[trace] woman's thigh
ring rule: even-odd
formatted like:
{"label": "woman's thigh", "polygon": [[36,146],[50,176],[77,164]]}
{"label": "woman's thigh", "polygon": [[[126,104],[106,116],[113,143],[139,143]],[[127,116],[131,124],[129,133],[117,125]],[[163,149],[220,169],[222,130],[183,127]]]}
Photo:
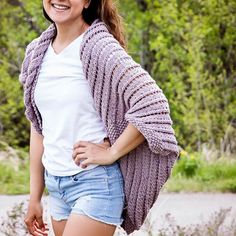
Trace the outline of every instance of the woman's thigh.
{"label": "woman's thigh", "polygon": [[113,236],[114,233],[116,229],[116,225],[107,224],[100,221],[95,220],[85,215],[71,214],[66,224],[64,231],[63,236],[85,236],[83,235],[90,236]]}
{"label": "woman's thigh", "polygon": [[52,216],[51,219],[54,235],[55,233],[55,236],[62,236],[64,231],[67,220],[63,220],[59,221],[53,220]]}
{"label": "woman's thigh", "polygon": [[[115,164],[104,166],[101,165],[93,169],[82,172],[72,176],[64,177],[59,177],[51,176],[46,171],[45,180],[49,193],[49,210],[54,222],[54,229],[56,236],[61,235],[61,227],[60,221],[64,220],[68,220],[69,216],[76,215],[82,219],[88,219],[92,222],[96,222],[99,228],[107,229],[111,229],[108,235],[115,230],[116,226],[121,225],[123,221],[122,214],[124,203],[124,184],[121,172],[117,163],[113,163]],[[86,223],[83,227],[91,228]],[[71,228],[66,226],[67,231]],[[83,214],[86,218],[81,218]]]}

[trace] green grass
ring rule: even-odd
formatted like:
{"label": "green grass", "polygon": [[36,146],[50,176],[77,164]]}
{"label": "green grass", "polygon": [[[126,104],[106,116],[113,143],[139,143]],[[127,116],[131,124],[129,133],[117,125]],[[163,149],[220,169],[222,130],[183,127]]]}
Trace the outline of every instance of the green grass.
{"label": "green grass", "polygon": [[[169,192],[229,192],[236,193],[236,158],[221,158],[208,161],[198,153],[187,154],[185,151],[176,163],[172,171],[172,175],[164,186],[162,191]],[[29,193],[29,162],[25,161],[27,156],[22,154],[20,165],[17,172],[9,163],[0,163],[0,194],[25,194]]]}
{"label": "green grass", "polygon": [[29,193],[29,163],[25,163],[20,165],[17,171],[11,166],[8,164],[0,164],[0,186],[1,186],[0,190],[0,194],[25,194]]}
{"label": "green grass", "polygon": [[175,165],[172,171],[172,175],[171,176],[163,188],[163,191],[172,192],[229,192],[236,193],[236,158],[221,158],[214,160],[208,161],[204,160],[201,156],[197,155],[196,156],[192,155],[191,157],[184,156],[179,159]]}

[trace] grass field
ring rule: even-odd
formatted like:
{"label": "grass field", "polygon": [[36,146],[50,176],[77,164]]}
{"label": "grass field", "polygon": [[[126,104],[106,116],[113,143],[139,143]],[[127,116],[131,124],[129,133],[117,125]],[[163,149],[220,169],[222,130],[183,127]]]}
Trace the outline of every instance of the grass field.
{"label": "grass field", "polygon": [[1,186],[0,190],[0,194],[24,194],[29,193],[29,166],[28,161],[24,163],[20,164],[17,170],[8,164],[4,163],[5,164],[0,164],[0,186]]}
{"label": "grass field", "polygon": [[169,179],[162,190],[172,192],[228,192],[236,193],[236,158],[220,158],[211,160],[207,160],[198,154],[193,154],[186,156],[182,155],[174,167],[172,171],[172,175]]}

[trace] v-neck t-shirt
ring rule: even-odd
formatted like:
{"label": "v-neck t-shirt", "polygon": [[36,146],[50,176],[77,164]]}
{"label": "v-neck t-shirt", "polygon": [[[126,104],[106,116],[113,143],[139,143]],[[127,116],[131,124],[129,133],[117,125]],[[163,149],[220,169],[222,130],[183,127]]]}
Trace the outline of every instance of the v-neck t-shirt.
{"label": "v-neck t-shirt", "polygon": [[34,93],[36,105],[42,117],[42,130],[44,151],[42,158],[42,162],[45,168],[50,174],[58,176],[65,176],[77,174],[78,172],[98,166],[97,164],[91,164],[84,169],[75,164],[72,156],[74,143],[81,141],[88,141],[96,143],[103,143],[103,138],[107,136],[104,126],[95,108],[94,103],[88,82],[84,75],[80,58],[79,51],[84,32],[59,53],[55,53],[51,42],[43,59]]}

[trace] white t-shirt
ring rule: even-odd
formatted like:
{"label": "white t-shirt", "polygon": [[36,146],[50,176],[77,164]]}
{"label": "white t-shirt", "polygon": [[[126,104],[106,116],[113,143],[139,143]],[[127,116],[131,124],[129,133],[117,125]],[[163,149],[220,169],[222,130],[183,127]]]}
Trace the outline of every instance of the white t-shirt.
{"label": "white t-shirt", "polygon": [[[44,149],[42,160],[44,166],[50,174],[58,176],[64,176],[73,175],[83,170],[85,170],[75,164],[72,158],[73,146],[76,141],[90,141],[95,143],[99,143],[103,142],[103,138],[107,136],[102,122],[94,106],[93,99],[89,89],[88,82],[85,77],[82,68],[82,63],[79,56],[79,50],[84,32],[58,54],[56,54],[51,44],[49,46],[43,60],[35,90],[35,101],[38,109],[42,117],[42,124],[43,128],[42,133],[44,137],[43,141]],[[98,165],[92,164],[84,169],[91,169]]]}

